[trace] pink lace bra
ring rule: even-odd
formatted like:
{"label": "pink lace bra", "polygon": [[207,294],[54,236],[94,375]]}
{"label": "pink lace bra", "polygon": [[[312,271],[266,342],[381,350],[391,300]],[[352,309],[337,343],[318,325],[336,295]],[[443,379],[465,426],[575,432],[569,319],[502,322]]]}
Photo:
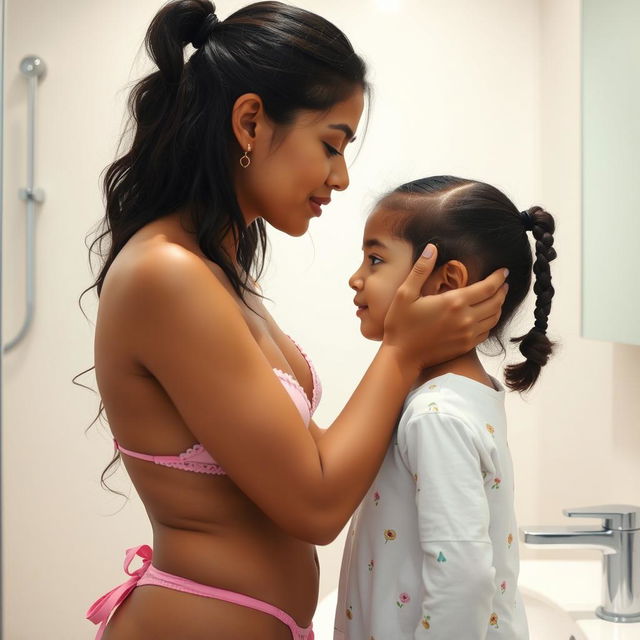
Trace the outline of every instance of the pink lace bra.
{"label": "pink lace bra", "polygon": [[[114,437],[115,449],[131,457],[152,462],[159,465],[199,473],[219,475],[226,475],[224,470],[216,462],[200,443],[195,444],[184,452],[176,456],[170,455],[152,455],[135,452],[122,447]],[[320,401],[322,393],[321,385],[314,367],[311,361],[299,345],[293,341],[308,364],[312,376],[313,388],[311,402],[308,398],[304,390],[294,376],[274,367],[274,372],[290,396],[307,426]]]}

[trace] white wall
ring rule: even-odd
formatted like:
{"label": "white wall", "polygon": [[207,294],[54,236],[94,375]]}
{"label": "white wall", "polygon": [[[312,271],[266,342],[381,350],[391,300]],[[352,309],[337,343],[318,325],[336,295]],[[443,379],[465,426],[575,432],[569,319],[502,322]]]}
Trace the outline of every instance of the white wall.
{"label": "white wall", "polygon": [[[550,326],[563,345],[529,400],[509,397],[510,441],[516,469],[518,514],[522,525],[562,522],[562,507],[611,502],[638,502],[640,437],[631,420],[640,413],[640,403],[630,390],[640,371],[640,349],[586,341],[579,337],[580,246],[579,119],[579,0],[450,0],[303,1],[297,4],[320,11],[341,26],[370,63],[375,99],[369,132],[351,173],[352,187],[338,197],[304,239],[291,239],[272,232],[273,256],[264,285],[282,327],[296,337],[314,358],[326,390],[316,421],[327,427],[348,398],[377,346],[360,338],[346,280],[357,263],[364,216],[378,194],[404,180],[436,173],[451,173],[490,181],[505,190],[521,208],[543,202],[558,218],[555,300]],[[48,192],[38,225],[38,306],[34,329],[23,345],[5,360],[5,406],[3,426],[5,637],[15,640],[55,637],[74,639],[91,636],[91,626],[82,619],[87,606],[100,594],[123,581],[122,564],[124,548],[151,540],[146,516],[123,470],[109,482],[132,496],[127,503],[99,488],[99,473],[111,457],[110,436],[101,426],[82,434],[98,407],[95,397],[70,385],[71,377],[92,364],[92,330],[76,307],[77,294],[90,282],[83,237],[102,212],[98,175],[114,156],[128,83],[137,77],[142,65],[132,66],[148,22],[161,4],[157,1],[8,0],[6,78],[5,212],[3,258],[5,343],[19,326],[23,302],[23,209],[15,194],[24,181],[25,85],[17,70],[21,57],[34,52],[42,56],[50,69],[40,91],[37,184]],[[343,537],[321,550],[321,596],[335,588]],[[244,3],[218,2],[220,18]],[[520,324],[528,328],[532,317],[526,313]],[[87,295],[88,312],[96,308]]]}

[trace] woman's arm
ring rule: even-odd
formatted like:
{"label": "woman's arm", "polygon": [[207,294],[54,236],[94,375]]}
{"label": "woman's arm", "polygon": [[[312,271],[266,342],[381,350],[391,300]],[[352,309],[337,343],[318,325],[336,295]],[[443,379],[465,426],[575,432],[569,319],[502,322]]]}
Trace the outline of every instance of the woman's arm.
{"label": "woman's arm", "polygon": [[[304,426],[296,409],[249,330],[236,302],[200,259],[178,246],[163,246],[150,251],[132,266],[127,283],[118,290],[121,321],[126,325],[130,352],[161,384],[193,434],[216,459],[239,488],[277,524],[292,536],[318,544],[327,544],[339,533],[366,491],[381,462],[404,398],[422,365],[414,355],[425,351],[424,345],[438,345],[441,337],[463,327],[470,340],[473,330],[483,330],[490,320],[494,325],[504,296],[494,293],[494,313],[479,324],[469,319],[488,312],[485,306],[480,313],[441,303],[447,294],[435,297],[427,313],[406,313],[411,322],[423,323],[419,341],[408,329],[406,339],[393,333],[403,331],[403,306],[411,309],[411,293],[406,290],[392,320],[392,344],[383,344],[346,407],[317,443]],[[415,277],[412,286],[418,293],[432,266],[432,259],[427,270]],[[490,288],[500,289],[499,277]],[[442,350],[434,346],[434,352],[442,357]]]}

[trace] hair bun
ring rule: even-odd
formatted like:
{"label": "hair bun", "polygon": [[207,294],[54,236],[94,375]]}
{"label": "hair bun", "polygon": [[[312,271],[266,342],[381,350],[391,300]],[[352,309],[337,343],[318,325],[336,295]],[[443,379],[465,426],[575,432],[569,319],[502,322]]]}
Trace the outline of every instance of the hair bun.
{"label": "hair bun", "polygon": [[201,47],[209,38],[220,21],[214,11],[206,15],[201,26],[193,37],[191,41],[192,46],[197,49]]}

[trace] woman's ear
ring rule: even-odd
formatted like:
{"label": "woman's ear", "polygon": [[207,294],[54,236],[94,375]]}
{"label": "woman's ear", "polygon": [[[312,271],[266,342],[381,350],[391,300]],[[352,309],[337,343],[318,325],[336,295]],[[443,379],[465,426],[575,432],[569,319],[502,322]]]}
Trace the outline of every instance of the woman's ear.
{"label": "woman's ear", "polygon": [[236,139],[239,145],[243,150],[247,150],[249,145],[254,149],[256,148],[256,137],[259,133],[257,129],[262,130],[265,119],[264,105],[260,96],[254,93],[248,93],[240,96],[235,102],[232,111],[232,128]]}
{"label": "woman's ear", "polygon": [[447,291],[464,287],[467,285],[469,277],[466,266],[461,262],[457,260],[451,260],[446,263],[434,271],[423,286],[422,295],[436,295]]}

